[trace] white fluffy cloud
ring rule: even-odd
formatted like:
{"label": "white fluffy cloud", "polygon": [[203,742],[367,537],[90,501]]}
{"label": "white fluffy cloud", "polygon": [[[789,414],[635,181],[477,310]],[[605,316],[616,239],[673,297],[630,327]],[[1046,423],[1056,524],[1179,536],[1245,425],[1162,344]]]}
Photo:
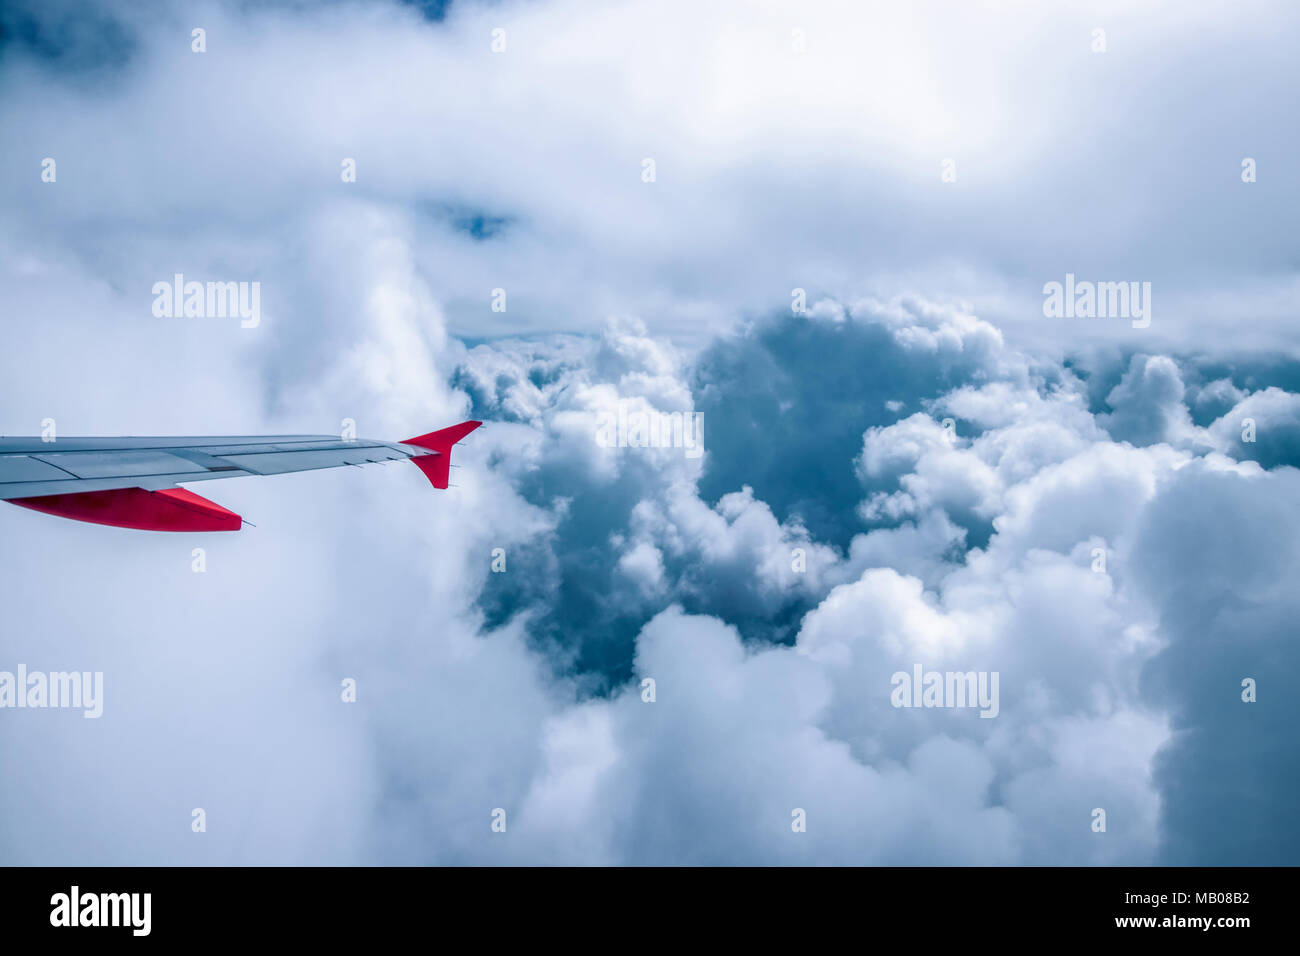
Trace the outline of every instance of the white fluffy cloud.
{"label": "white fluffy cloud", "polygon": [[[1192,465],[1247,482],[1260,466],[1168,447],[1116,443],[1086,411],[1067,375],[1055,385],[1008,384],[1022,359],[999,346],[970,375],[977,380],[926,402],[970,431],[953,439],[925,412],[867,432],[857,466],[865,480],[897,482],[916,502],[910,519],[860,531],[842,553],[741,488],[710,505],[698,495],[700,465],[675,449],[597,448],[591,425],[595,394],[690,405],[689,367],[639,326],[614,325],[600,341],[465,350],[437,331],[438,313],[407,292],[411,279],[387,270],[370,278],[371,300],[388,304],[385,322],[361,322],[323,381],[354,381],[352,400],[366,414],[415,386],[443,394],[448,416],[465,400],[437,383],[447,367],[522,421],[490,427],[457,458],[468,469],[458,491],[434,499],[414,469],[232,484],[230,501],[273,522],[212,551],[207,577],[189,574],[185,549],[164,541],[7,513],[9,539],[28,558],[7,564],[7,584],[41,594],[56,562],[115,568],[91,586],[96,625],[76,606],[42,603],[14,650],[35,663],[55,649],[110,674],[108,713],[94,742],[99,769],[87,767],[82,726],[28,723],[9,732],[18,761],[62,752],[54,780],[89,780],[112,797],[93,810],[73,799],[45,806],[40,825],[5,835],[13,860],[46,859],[48,827],[81,835],[61,845],[59,860],[534,862],[1143,863],[1158,858],[1160,795],[1152,766],[1170,739],[1169,714],[1146,697],[1138,678],[1162,645],[1158,595],[1130,565],[1138,528],[1180,471]],[[617,606],[642,609],[632,674],[596,697],[551,668],[565,656],[526,637],[538,609],[525,602],[490,628],[476,606],[494,586],[489,550],[506,547],[515,576],[532,570],[519,549],[568,547],[560,531],[609,487],[632,496],[607,549]],[[999,672],[999,715],[891,707],[891,674],[919,664],[928,669]],[[772,617],[799,600],[811,608],[785,645],[746,642],[722,612],[685,613],[681,600]],[[386,364],[383,344],[419,335],[432,351],[408,373]],[[139,577],[165,569],[171,585],[142,620]],[[188,804],[209,808],[216,839],[186,843]],[[957,519],[971,511],[992,524],[987,546],[968,550]],[[110,821],[136,836],[131,853],[89,835]],[[146,823],[175,804],[181,835],[160,836]],[[47,783],[31,783],[8,798],[28,815]],[[564,476],[571,494],[532,503],[531,481],[551,489]],[[359,679],[357,705],[336,701],[340,676]],[[154,794],[142,802],[120,787],[123,779],[149,779]],[[488,827],[493,808],[506,809],[510,838],[497,840]],[[271,818],[294,807],[298,824],[266,836]],[[1094,807],[1109,813],[1107,840],[1089,830]],[[222,784],[251,774],[262,782],[254,794]],[[807,834],[791,832],[794,811],[806,814]],[[642,700],[643,679],[654,679],[655,702]],[[176,714],[167,734],[143,729]]]}

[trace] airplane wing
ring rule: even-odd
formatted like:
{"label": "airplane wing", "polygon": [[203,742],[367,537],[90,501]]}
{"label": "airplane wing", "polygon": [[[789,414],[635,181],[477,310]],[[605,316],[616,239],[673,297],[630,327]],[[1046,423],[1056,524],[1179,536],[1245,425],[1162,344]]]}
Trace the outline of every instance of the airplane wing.
{"label": "airplane wing", "polygon": [[146,530],[191,531],[239,530],[244,522],[241,517],[177,485],[229,477],[266,475],[406,459],[412,460],[437,488],[448,488],[451,447],[483,423],[468,421],[396,443],[322,435],[122,438],[64,438],[49,443],[38,438],[0,438],[0,499],[26,508],[93,523]]}

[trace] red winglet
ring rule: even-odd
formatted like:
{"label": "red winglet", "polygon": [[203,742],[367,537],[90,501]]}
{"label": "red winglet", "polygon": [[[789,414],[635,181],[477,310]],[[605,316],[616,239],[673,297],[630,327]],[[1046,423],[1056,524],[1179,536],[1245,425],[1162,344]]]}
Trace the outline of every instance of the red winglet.
{"label": "red winglet", "polygon": [[452,446],[484,423],[471,420],[414,438],[405,439],[402,443],[432,450],[435,454],[419,456],[411,459],[429,479],[435,488],[446,489],[449,484],[450,457]]}
{"label": "red winglet", "polygon": [[8,499],[12,504],[41,512],[91,523],[142,530],[188,532],[239,531],[243,522],[240,516],[211,501],[180,487],[150,492],[141,487]]}

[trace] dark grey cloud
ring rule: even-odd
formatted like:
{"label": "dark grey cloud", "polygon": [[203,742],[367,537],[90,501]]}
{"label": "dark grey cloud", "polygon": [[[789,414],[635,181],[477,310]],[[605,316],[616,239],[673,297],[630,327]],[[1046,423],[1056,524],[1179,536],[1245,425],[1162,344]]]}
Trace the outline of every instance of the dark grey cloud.
{"label": "dark grey cloud", "polygon": [[0,9],[0,62],[30,57],[47,69],[78,81],[86,80],[86,74],[94,74],[96,83],[126,68],[138,50],[135,30],[111,5],[92,2],[67,2],[63,0],[8,0]]}
{"label": "dark grey cloud", "polygon": [[[1298,606],[1293,582],[1300,564],[1300,472],[1287,467],[1266,473],[1223,471],[1190,465],[1179,474],[1142,519],[1132,557],[1134,574],[1156,605],[1166,646],[1146,667],[1142,684],[1153,705],[1169,709],[1173,734],[1153,766],[1162,795],[1161,861],[1178,865],[1289,865],[1300,855],[1300,837],[1294,824],[1291,795],[1300,779],[1300,760],[1292,739],[1300,712],[1290,688],[1300,670],[1300,648],[1293,633]],[[1257,703],[1243,702],[1243,680],[1257,683]]]}

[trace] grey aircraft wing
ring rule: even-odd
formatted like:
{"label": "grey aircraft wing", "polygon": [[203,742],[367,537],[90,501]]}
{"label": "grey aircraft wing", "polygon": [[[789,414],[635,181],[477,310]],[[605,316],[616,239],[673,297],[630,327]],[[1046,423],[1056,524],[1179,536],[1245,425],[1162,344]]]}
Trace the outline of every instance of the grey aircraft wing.
{"label": "grey aircraft wing", "polygon": [[408,459],[416,463],[436,488],[448,488],[451,447],[483,423],[468,421],[398,443],[317,435],[181,437],[64,438],[49,442],[38,438],[0,438],[0,499],[34,510],[95,523],[151,530],[239,530],[243,519],[179,485],[220,478],[268,475]]}

